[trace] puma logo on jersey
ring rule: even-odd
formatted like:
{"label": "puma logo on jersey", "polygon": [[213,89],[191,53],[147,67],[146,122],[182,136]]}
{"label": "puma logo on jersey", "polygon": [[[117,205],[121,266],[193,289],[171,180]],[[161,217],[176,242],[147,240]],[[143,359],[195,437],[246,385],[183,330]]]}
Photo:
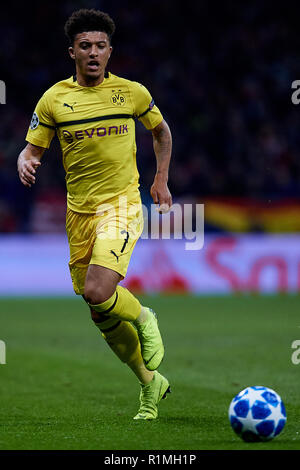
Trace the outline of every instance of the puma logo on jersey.
{"label": "puma logo on jersey", "polygon": [[109,251],[116,257],[118,263],[119,259],[119,255],[118,257],[115,252],[113,250]]}
{"label": "puma logo on jersey", "polygon": [[71,109],[72,109],[73,113],[74,111],[73,106],[75,106],[73,105],[77,103],[75,103],[72,105],[66,104],[68,103],[63,103],[63,106],[68,107]]}

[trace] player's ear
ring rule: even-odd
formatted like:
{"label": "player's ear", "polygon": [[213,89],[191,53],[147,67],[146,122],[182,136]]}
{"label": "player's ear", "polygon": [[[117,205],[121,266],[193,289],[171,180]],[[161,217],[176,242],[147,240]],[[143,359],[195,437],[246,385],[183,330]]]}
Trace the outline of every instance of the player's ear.
{"label": "player's ear", "polygon": [[75,57],[74,48],[70,46],[68,49],[70,57],[73,59],[75,59]]}

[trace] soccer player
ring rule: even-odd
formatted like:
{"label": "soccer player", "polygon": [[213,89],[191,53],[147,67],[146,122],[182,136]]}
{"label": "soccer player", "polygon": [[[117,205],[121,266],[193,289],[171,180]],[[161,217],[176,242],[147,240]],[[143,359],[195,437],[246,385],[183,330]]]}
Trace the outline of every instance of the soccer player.
{"label": "soccer player", "polygon": [[149,92],[143,85],[114,75],[105,69],[112,52],[111,39],[115,30],[114,22],[107,14],[97,10],[81,9],[73,13],[65,24],[65,32],[70,42],[69,53],[75,64],[76,72],[73,77],[60,81],[47,90],[37,103],[26,138],[28,143],[18,157],[18,171],[21,182],[29,188],[35,183],[37,170],[41,164],[41,159],[56,131],[62,150],[63,164],[66,172],[67,202],[66,227],[70,250],[69,268],[75,293],[83,296],[90,309],[92,319],[115,354],[133,370],[141,385],[139,410],[134,419],[155,419],[158,415],[158,404],[170,390],[169,381],[157,371],[164,355],[164,348],[155,313],[146,306],[142,306],[137,298],[119,283],[125,276],[133,249],[143,229],[143,219],[136,162],[135,119],[139,119],[152,134],[154,151],[157,163],[157,169],[150,193],[158,209],[171,208],[172,200],[167,184],[172,142],[170,130]]}

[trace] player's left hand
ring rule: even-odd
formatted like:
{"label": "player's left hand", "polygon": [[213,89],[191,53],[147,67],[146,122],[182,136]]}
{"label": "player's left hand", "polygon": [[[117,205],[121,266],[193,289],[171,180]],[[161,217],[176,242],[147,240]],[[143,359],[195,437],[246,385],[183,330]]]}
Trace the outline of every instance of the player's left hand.
{"label": "player's left hand", "polygon": [[167,184],[167,181],[158,175],[156,175],[153,183],[150,190],[150,193],[153,199],[154,203],[158,205],[157,211],[162,214],[167,213],[170,209],[172,205],[172,197]]}

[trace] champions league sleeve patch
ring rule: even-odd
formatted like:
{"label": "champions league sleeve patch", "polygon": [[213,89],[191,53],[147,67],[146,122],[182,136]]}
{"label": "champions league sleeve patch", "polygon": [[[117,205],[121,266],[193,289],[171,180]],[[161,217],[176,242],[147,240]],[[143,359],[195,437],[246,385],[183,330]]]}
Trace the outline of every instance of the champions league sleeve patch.
{"label": "champions league sleeve patch", "polygon": [[149,106],[149,107],[150,112],[153,108],[155,104],[154,101],[154,100],[153,98]]}
{"label": "champions league sleeve patch", "polygon": [[35,130],[38,127],[39,123],[39,118],[36,112],[34,112],[31,120],[30,127],[31,130]]}

